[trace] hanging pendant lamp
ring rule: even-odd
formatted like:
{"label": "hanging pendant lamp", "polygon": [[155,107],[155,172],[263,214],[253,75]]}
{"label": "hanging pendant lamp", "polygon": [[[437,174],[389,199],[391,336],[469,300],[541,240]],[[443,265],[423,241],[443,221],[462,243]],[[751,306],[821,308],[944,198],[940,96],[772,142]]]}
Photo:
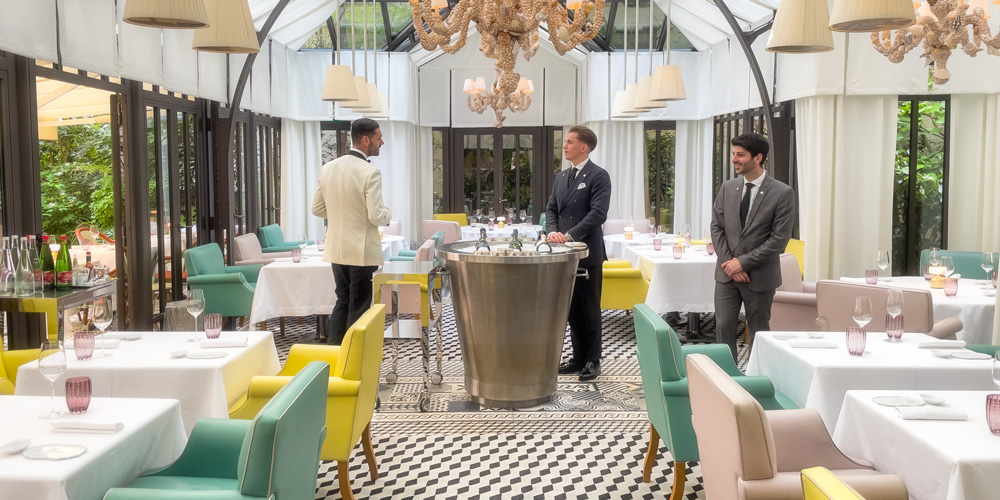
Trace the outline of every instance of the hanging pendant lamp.
{"label": "hanging pendant lamp", "polygon": [[209,25],[207,11],[203,0],[128,0],[124,6],[123,21],[130,24],[154,28],[177,29],[205,28]]}
{"label": "hanging pendant lamp", "polygon": [[772,52],[797,54],[829,52],[833,50],[833,33],[828,29],[823,29],[831,24],[826,0],[783,0],[777,10],[771,30],[766,50]]}
{"label": "hanging pendant lamp", "polygon": [[[365,78],[356,74],[353,78],[357,99],[352,101],[344,101],[339,104],[341,108],[350,109],[356,111],[371,107],[371,102],[367,87],[367,83]],[[356,11],[354,7],[354,0],[351,0],[351,35],[352,63],[351,67],[356,71],[356,53],[355,30],[355,20],[354,15]]]}
{"label": "hanging pendant lamp", "polygon": [[327,67],[324,79],[322,94],[322,101],[336,102],[353,101],[358,99],[357,89],[354,83],[352,71],[349,67],[338,63],[342,58],[342,42],[339,27],[339,3],[337,1],[334,14],[334,30],[336,34],[331,33],[331,41],[337,39],[337,45],[333,52],[333,64]]}
{"label": "hanging pendant lamp", "polygon": [[362,1],[363,13],[363,36],[364,74],[366,82],[365,90],[367,94],[369,102],[369,106],[359,108],[355,108],[355,111],[362,114],[377,114],[381,112],[381,104],[376,84],[372,82],[367,82],[368,72],[368,49],[367,45],[368,39],[368,33],[367,12],[368,0]]}
{"label": "hanging pendant lamp", "polygon": [[209,52],[230,53],[257,53],[260,49],[249,6],[246,0],[206,0],[205,4],[209,21],[209,27],[195,31],[192,47],[196,50]]}
{"label": "hanging pendant lamp", "polygon": [[836,0],[832,8],[830,30],[845,32],[873,32],[894,30],[915,24],[915,13],[912,7],[912,0]]}
{"label": "hanging pendant lamp", "polygon": [[[649,75],[639,79],[638,83],[636,99],[634,105],[635,109],[644,110],[661,109],[667,107],[667,103],[662,101],[656,101],[652,100],[652,93],[654,84],[653,67],[653,32],[652,28],[653,20],[653,9],[651,4],[648,10],[649,16],[649,28],[648,32],[649,36],[648,43],[649,65]],[[638,26],[636,29],[636,40],[638,37]]]}
{"label": "hanging pendant lamp", "polygon": [[626,119],[634,116],[631,112],[631,106],[634,99],[634,90],[631,100],[627,93],[628,86],[627,82],[628,50],[628,35],[627,31],[628,23],[628,17],[627,0],[625,4],[623,28],[625,33],[623,37],[624,43],[623,72],[623,89],[616,92],[613,102],[611,112],[611,118],[618,119]]}
{"label": "hanging pendant lamp", "polygon": [[671,20],[671,2],[668,0],[666,13],[667,37],[665,52],[665,60],[666,64],[659,67],[655,70],[650,99],[654,101],[677,101],[686,99],[686,93],[681,72],[680,67],[675,65],[670,65],[671,45],[671,33],[672,29]]}

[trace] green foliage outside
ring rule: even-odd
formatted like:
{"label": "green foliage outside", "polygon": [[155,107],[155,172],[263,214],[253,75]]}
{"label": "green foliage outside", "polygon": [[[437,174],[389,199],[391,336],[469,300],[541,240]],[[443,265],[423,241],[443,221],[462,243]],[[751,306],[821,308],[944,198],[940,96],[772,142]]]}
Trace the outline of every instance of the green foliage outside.
{"label": "green foliage outside", "polygon": [[[675,149],[676,135],[674,130],[659,130],[659,140],[657,140],[657,130],[646,130],[646,140],[647,168],[646,177],[648,189],[648,204],[645,217],[659,216],[656,224],[666,226],[668,233],[673,231],[674,194],[675,190]],[[656,161],[659,154],[659,162]]]}
{"label": "green foliage outside", "polygon": [[[912,101],[900,101],[898,110],[897,147],[894,162],[893,222],[892,231],[892,271],[894,275],[918,274],[919,254],[922,248],[941,247],[943,239],[944,147],[946,101],[919,101],[915,121],[912,115]],[[915,147],[916,159],[915,192],[910,193],[911,122],[918,127]],[[907,234],[909,225],[918,225],[917,240],[908,246]],[[914,203],[916,219],[912,221],[909,216],[910,203]]]}
{"label": "green foliage outside", "polygon": [[67,235],[71,242],[75,241],[74,231],[82,222],[96,223],[102,232],[113,237],[114,219],[114,202],[111,163],[111,130],[108,124],[92,124],[60,127],[58,141],[39,141],[43,231],[52,235]]}
{"label": "green foliage outside", "polygon": [[[340,25],[341,39],[343,43],[343,48],[348,49],[354,47],[360,50],[364,48],[364,31],[365,9],[361,2],[356,2],[353,9],[347,4],[342,5]],[[387,43],[383,20],[381,3],[372,2],[367,5],[368,37],[368,47],[384,48]],[[386,2],[390,28],[395,33],[412,21],[412,10],[408,2]],[[333,45],[325,23],[303,44],[302,49],[331,49]],[[351,28],[354,23],[354,44],[351,43]],[[373,32],[375,39],[374,45],[372,41]]]}

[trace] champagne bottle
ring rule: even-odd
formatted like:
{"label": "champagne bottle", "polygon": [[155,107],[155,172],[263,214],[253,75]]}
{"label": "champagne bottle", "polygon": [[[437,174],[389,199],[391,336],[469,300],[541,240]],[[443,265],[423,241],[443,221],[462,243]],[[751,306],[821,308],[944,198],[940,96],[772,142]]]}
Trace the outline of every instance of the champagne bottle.
{"label": "champagne bottle", "polygon": [[43,286],[44,290],[55,290],[55,274],[54,276],[55,266],[54,259],[50,245],[50,235],[43,235],[41,248],[42,256],[41,268],[43,276]]}
{"label": "champagne bottle", "polygon": [[480,237],[473,251],[477,251],[481,248],[485,248],[488,252],[490,249],[487,239],[487,232],[485,228],[480,228]]}
{"label": "champagne bottle", "polygon": [[522,243],[520,240],[517,229],[513,229],[512,234],[512,238],[511,242],[509,246],[511,249],[522,250]]}
{"label": "champagne bottle", "polygon": [[63,234],[60,238],[60,244],[55,264],[56,282],[56,288],[59,290],[69,290],[72,286],[72,270],[70,262],[67,244],[67,237]]}

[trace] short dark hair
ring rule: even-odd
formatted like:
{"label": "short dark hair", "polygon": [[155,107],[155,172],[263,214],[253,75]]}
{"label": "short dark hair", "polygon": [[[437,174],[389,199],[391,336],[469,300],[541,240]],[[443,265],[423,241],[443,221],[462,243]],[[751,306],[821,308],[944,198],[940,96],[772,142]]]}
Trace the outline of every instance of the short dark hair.
{"label": "short dark hair", "polygon": [[378,122],[369,118],[360,118],[351,123],[351,132],[352,146],[358,145],[364,137],[372,136],[380,128]]}
{"label": "short dark hair", "polygon": [[577,125],[579,126],[574,126],[569,129],[568,133],[576,133],[579,140],[588,146],[588,153],[592,152],[596,148],[598,140],[596,135],[592,130],[587,127]]}
{"label": "short dark hair", "polygon": [[766,137],[757,133],[745,133],[734,138],[730,141],[732,146],[739,146],[746,150],[754,157],[761,153],[762,156],[761,165],[766,160],[769,152],[769,144]]}

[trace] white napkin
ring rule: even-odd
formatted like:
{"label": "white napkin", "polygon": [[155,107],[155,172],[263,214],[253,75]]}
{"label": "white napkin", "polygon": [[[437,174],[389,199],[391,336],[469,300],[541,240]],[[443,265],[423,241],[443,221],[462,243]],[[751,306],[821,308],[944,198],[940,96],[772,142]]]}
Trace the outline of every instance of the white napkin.
{"label": "white napkin", "polygon": [[[102,344],[104,349],[114,349],[118,348],[121,341],[121,339],[117,338],[96,338],[95,341],[95,346],[94,348],[98,350],[102,348]],[[73,343],[72,339],[64,341],[64,347],[68,349],[73,349]]]}
{"label": "white napkin", "polygon": [[838,344],[834,341],[825,339],[788,339],[788,346],[795,348],[836,348]]}
{"label": "white napkin", "polygon": [[246,347],[248,344],[247,338],[238,338],[234,339],[209,339],[203,340],[199,343],[200,348],[223,348],[242,347]]}
{"label": "white napkin", "polygon": [[51,422],[54,432],[94,433],[114,433],[124,429],[124,424],[120,422],[75,421],[71,420],[59,420]]}
{"label": "white napkin", "polygon": [[934,406],[928,406],[901,407],[896,408],[902,418],[908,420],[967,420],[967,415],[965,411],[959,408],[954,408]]}
{"label": "white napkin", "polygon": [[804,334],[794,333],[774,333],[770,336],[775,339],[781,340],[802,339]]}
{"label": "white napkin", "polygon": [[915,345],[919,348],[932,349],[951,348],[964,348],[966,344],[964,341],[958,340],[934,340],[932,341],[928,341],[920,342]]}

